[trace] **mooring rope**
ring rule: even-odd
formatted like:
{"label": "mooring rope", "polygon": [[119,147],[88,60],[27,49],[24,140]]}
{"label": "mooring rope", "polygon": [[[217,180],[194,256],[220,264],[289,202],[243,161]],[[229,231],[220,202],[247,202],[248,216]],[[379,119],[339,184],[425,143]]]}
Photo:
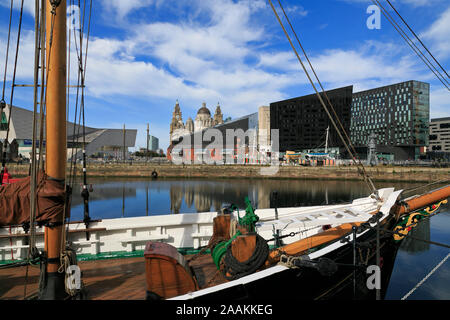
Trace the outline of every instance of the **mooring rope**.
{"label": "mooring rope", "polygon": [[404,296],[400,299],[402,300],[405,300],[429,278],[434,272],[442,266],[450,256],[450,253],[448,253],[446,257],[433,268],[420,282]]}

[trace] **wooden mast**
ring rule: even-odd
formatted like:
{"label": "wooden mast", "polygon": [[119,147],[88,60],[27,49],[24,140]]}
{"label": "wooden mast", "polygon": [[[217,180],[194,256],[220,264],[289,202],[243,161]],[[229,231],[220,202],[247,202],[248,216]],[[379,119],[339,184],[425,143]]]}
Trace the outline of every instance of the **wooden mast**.
{"label": "wooden mast", "polygon": [[[66,116],[66,25],[66,0],[49,0],[46,4],[46,46],[48,79],[46,97],[46,164],[46,172],[50,179],[54,179],[65,183],[66,157],[67,157]],[[47,272],[47,282],[42,294],[42,299],[62,299],[65,293],[64,284],[64,273],[57,273],[60,266],[61,239],[63,224],[51,227],[45,227],[45,250],[48,259]],[[62,215],[59,222],[63,223]]]}

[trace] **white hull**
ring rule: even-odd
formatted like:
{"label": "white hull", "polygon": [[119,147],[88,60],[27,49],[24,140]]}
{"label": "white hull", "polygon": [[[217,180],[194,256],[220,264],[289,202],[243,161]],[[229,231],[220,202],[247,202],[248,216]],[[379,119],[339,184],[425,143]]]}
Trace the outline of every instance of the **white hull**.
{"label": "white hull", "polygon": [[[208,244],[213,231],[212,225],[216,212],[195,213],[126,218],[105,219],[101,221],[90,223],[89,228],[94,230],[90,232],[90,239],[86,241],[85,223],[70,224],[68,237],[78,254],[90,254],[94,255],[121,252],[132,252],[144,249],[147,241],[162,241],[179,248],[190,248],[197,249]],[[319,206],[286,208],[278,208],[279,220],[275,221],[275,209],[258,209],[254,211],[260,218],[260,223],[257,229],[258,233],[267,240],[273,238],[273,229],[272,225],[281,230],[281,236],[294,232],[298,234],[282,239],[285,244],[302,239],[322,231],[322,225],[330,225],[334,226],[344,223],[362,221],[366,221],[370,213],[379,209],[393,193],[393,188],[379,190],[380,196],[385,201],[380,202],[371,197],[356,199],[351,204]],[[0,228],[0,260],[22,259],[26,258],[28,247],[24,233],[21,227]],[[45,228],[37,228],[36,244],[38,249],[44,249],[44,238],[43,233]],[[245,212],[240,210],[239,215],[243,216]]]}
{"label": "white hull", "polygon": [[[238,286],[244,286],[252,282],[268,278],[278,273],[280,273],[289,269],[290,268],[282,264],[278,264],[273,266],[243,277],[221,284],[203,289],[197,291],[174,297],[168,300],[190,300],[207,296],[218,292],[227,289]],[[393,192],[393,189],[382,189],[380,193],[382,196],[383,200],[378,209],[382,214],[379,222],[382,222],[389,216],[391,208],[395,203],[402,190]],[[312,260],[320,258],[347,245],[348,244],[340,241],[335,241],[335,242],[309,254],[308,258]],[[356,239],[360,238],[370,230],[368,229],[356,235]],[[348,239],[351,243],[355,238],[351,232],[348,237]],[[371,226],[375,226],[377,224],[371,224]]]}

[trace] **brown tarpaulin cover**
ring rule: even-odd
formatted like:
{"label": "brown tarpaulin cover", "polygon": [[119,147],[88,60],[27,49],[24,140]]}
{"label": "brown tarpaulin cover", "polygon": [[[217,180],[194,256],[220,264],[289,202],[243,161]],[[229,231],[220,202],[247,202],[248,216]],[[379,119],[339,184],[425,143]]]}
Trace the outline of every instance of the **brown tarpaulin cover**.
{"label": "brown tarpaulin cover", "polygon": [[[11,184],[3,185],[0,188],[0,226],[21,225],[30,220],[30,176]],[[43,223],[48,223],[61,222],[64,210],[65,196],[65,189],[64,185],[57,181],[49,180],[47,175],[43,172],[39,172],[37,182],[37,199],[36,222]]]}

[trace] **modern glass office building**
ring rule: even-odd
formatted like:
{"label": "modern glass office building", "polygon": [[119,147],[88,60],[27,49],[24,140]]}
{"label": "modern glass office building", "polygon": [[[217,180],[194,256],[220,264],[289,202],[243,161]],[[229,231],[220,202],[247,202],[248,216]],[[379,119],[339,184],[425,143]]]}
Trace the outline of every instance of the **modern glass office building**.
{"label": "modern glass office building", "polygon": [[[280,152],[293,151],[299,151],[317,148],[325,144],[327,128],[329,128],[329,146],[339,148],[341,155],[345,155],[345,150],[344,145],[333,126],[328,116],[316,94],[312,94],[304,96],[281,101],[270,103],[270,124],[271,130],[279,129],[279,148]],[[338,117],[347,133],[349,135],[350,125],[353,86],[345,87],[326,91],[327,95],[331,102]],[[327,101],[322,93],[321,93],[323,100]]]}
{"label": "modern glass office building", "polygon": [[157,137],[150,135],[149,138],[149,149],[152,151],[157,151],[159,148],[159,139]]}
{"label": "modern glass office building", "polygon": [[412,80],[400,83],[359,92],[353,94],[350,131],[352,140],[361,158],[366,154],[371,133],[376,134],[375,138],[377,153],[388,160],[411,160],[418,159],[420,154],[429,143],[429,111],[430,107],[429,98],[429,84]]}

